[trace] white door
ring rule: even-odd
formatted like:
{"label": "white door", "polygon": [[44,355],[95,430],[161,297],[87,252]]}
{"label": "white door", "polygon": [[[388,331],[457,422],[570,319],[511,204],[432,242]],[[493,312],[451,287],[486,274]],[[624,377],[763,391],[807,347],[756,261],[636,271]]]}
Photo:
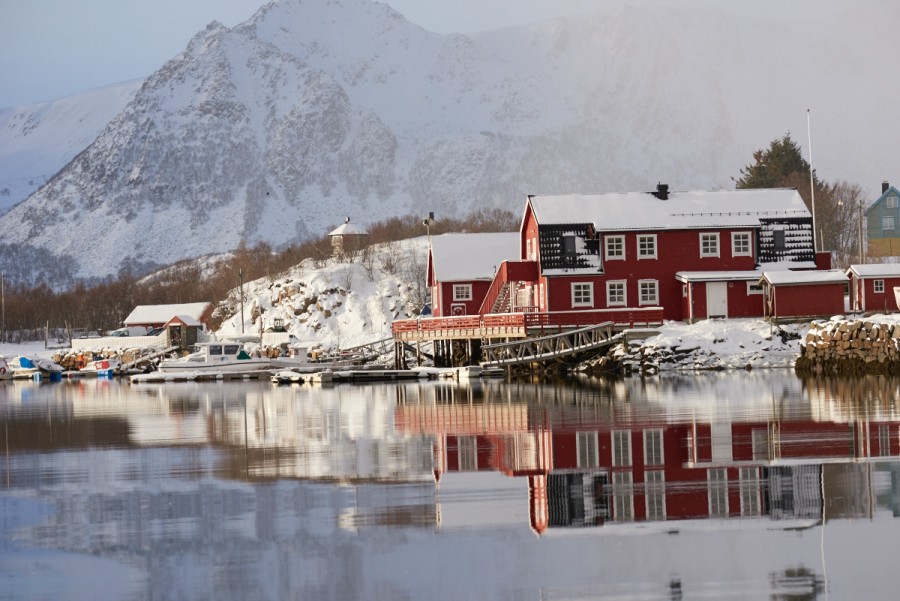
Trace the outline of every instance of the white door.
{"label": "white door", "polygon": [[708,282],[706,286],[707,294],[707,318],[727,317],[727,282]]}

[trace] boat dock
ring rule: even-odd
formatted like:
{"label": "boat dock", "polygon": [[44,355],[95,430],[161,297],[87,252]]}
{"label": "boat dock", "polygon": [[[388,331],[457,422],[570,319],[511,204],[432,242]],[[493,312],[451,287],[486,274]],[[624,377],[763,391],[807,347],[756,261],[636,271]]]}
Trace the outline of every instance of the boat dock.
{"label": "boat dock", "polygon": [[358,369],[354,370],[330,370],[308,371],[285,370],[221,371],[204,370],[200,371],[175,373],[153,372],[145,374],[137,374],[130,376],[129,381],[133,384],[146,384],[176,382],[200,382],[223,381],[254,380],[270,379],[274,382],[280,384],[305,383],[353,383],[383,381],[410,380],[430,377],[428,373],[416,370],[374,369]]}

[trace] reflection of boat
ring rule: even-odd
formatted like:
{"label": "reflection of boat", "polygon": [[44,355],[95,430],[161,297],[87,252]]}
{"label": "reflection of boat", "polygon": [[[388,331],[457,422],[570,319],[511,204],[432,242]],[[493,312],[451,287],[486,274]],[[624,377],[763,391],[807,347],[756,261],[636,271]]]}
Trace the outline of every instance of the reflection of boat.
{"label": "reflection of boat", "polygon": [[253,357],[238,343],[209,342],[195,345],[196,351],[184,357],[164,360],[159,365],[159,371],[163,373],[180,373],[202,371],[254,371],[272,368],[271,360],[264,357]]}

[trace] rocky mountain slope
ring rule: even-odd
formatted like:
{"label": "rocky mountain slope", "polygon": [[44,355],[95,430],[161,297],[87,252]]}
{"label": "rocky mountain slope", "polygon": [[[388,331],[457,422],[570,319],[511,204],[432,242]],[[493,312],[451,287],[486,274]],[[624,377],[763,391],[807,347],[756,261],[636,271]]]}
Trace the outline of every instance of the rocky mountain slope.
{"label": "rocky mountain slope", "polygon": [[[723,10],[606,7],[591,15],[470,36],[433,34],[411,23],[384,4],[363,0],[272,0],[247,22],[231,29],[212,23],[149,79],[97,138],[36,193],[0,218],[1,256],[61,256],[69,275],[103,277],[124,268],[139,272],[180,259],[265,241],[275,246],[326,233],[349,215],[360,224],[411,212],[457,215],[484,205],[520,210],[525,194],[650,189],[660,180],[678,189],[727,188],[754,151],[789,130],[800,140],[809,105],[823,116],[817,170],[826,180],[861,172],[873,190],[888,174],[889,159],[870,149],[890,147],[900,123],[886,118],[900,78],[879,72],[892,50],[890,26],[900,15],[898,7],[871,0],[849,9],[823,9],[802,19],[765,21]],[[19,260],[0,259],[8,275],[37,270]]]}

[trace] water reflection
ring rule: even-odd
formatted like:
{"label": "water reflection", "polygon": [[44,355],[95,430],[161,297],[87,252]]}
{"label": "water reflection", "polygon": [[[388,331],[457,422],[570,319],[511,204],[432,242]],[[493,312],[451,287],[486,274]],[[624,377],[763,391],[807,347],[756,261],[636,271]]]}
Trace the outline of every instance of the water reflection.
{"label": "water reflection", "polygon": [[716,597],[739,591],[747,598],[810,598],[851,589],[862,575],[872,588],[890,583],[887,558],[898,533],[896,518],[900,510],[898,380],[884,378],[800,381],[788,373],[751,373],[612,380],[583,380],[556,385],[486,381],[466,385],[445,381],[331,387],[275,386],[259,382],[133,386],[104,380],[45,384],[18,381],[0,385],[4,440],[0,500],[0,577],[8,585],[0,598],[189,598],[262,599],[481,598]]}

